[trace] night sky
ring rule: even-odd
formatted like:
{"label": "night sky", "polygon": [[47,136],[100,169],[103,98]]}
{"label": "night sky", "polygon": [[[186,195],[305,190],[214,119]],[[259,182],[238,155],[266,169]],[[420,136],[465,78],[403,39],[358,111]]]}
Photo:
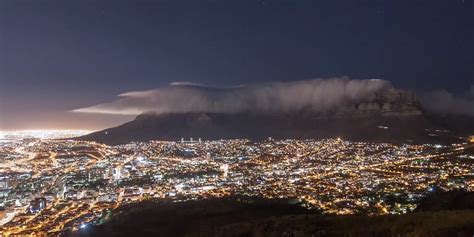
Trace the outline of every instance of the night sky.
{"label": "night sky", "polygon": [[442,89],[455,93],[464,93],[474,82],[474,0],[332,0],[324,1],[284,0],[280,1],[210,0],[161,0],[99,1],[0,0],[0,129],[81,128],[94,129],[107,127],[132,119],[126,116],[71,113],[67,111],[113,100],[118,93],[156,88],[178,81],[186,81],[216,86],[228,86],[273,81],[284,81],[345,76],[357,79],[380,78],[391,81],[396,87],[407,88],[420,92]]}

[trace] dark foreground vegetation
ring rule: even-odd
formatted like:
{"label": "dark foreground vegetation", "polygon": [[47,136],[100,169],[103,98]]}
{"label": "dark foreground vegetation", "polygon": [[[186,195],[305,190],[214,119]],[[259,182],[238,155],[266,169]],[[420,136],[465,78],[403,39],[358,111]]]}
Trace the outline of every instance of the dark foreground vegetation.
{"label": "dark foreground vegetation", "polygon": [[112,219],[106,223],[87,230],[83,230],[73,235],[82,236],[231,236],[295,236],[429,236],[474,236],[474,213],[473,204],[474,193],[456,192],[436,193],[425,199],[416,212],[402,215],[367,216],[361,215],[343,216],[323,215],[316,211],[312,212],[306,210],[298,205],[292,205],[286,200],[267,200],[244,197],[235,197],[223,199],[171,203],[150,201],[125,205],[115,210]]}

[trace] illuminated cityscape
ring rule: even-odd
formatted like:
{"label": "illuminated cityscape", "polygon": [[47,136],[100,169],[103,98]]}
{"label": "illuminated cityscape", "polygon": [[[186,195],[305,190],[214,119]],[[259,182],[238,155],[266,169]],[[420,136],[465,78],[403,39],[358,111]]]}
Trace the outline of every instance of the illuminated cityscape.
{"label": "illuminated cityscape", "polygon": [[[176,201],[205,199],[239,194],[269,198],[287,198],[309,209],[321,209],[324,213],[343,214],[365,213],[375,215],[407,213],[415,209],[419,199],[435,189],[450,190],[462,189],[474,191],[474,145],[468,142],[449,145],[428,144],[420,145],[355,142],[347,141],[340,138],[317,140],[274,140],[270,138],[260,142],[245,140],[228,140],[206,141],[191,138],[173,142],[160,141],[140,142],[111,146],[91,142],[51,139],[62,136],[64,132],[51,132],[47,137],[43,131],[3,134],[0,146],[0,180],[1,230],[4,236],[45,233],[58,234],[66,230],[77,231],[90,225],[106,222],[112,209],[122,204],[153,198],[158,198]],[[76,134],[71,130],[67,135]]]}
{"label": "illuminated cityscape", "polygon": [[338,1],[290,0],[0,0],[0,237],[26,236],[53,237],[209,237],[474,237],[474,0],[374,0]]}

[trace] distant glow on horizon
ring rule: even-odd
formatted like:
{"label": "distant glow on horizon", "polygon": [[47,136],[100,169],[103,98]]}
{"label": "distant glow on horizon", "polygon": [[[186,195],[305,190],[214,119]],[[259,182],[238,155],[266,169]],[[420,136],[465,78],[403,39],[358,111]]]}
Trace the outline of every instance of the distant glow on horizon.
{"label": "distant glow on horizon", "polygon": [[28,137],[47,139],[64,138],[83,135],[93,132],[92,130],[84,130],[64,129],[32,129],[28,130],[24,130],[2,131],[0,129],[0,139],[6,139],[10,137],[16,138],[19,137],[23,138]]}

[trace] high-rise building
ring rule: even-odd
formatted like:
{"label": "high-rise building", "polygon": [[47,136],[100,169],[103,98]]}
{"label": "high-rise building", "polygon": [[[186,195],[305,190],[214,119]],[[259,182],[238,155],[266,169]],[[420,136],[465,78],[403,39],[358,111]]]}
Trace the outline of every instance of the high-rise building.
{"label": "high-rise building", "polygon": [[36,198],[30,202],[29,210],[31,213],[35,213],[40,211],[44,209],[46,206],[46,200],[43,196],[42,198]]}
{"label": "high-rise building", "polygon": [[9,188],[8,179],[4,179],[0,180],[0,189],[7,189]]}
{"label": "high-rise building", "polygon": [[114,169],[113,176],[115,180],[121,179],[122,175],[122,171],[121,167],[117,167]]}

